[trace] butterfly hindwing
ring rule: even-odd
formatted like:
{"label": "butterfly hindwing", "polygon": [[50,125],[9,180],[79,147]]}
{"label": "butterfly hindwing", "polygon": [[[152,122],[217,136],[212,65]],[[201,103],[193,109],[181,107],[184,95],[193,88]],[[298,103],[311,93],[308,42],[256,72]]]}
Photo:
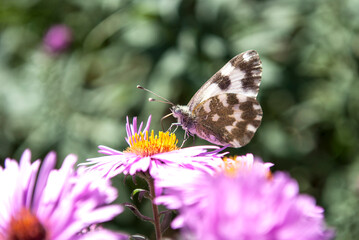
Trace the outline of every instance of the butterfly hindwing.
{"label": "butterfly hindwing", "polygon": [[262,69],[262,64],[258,54],[255,50],[249,50],[238,55],[233,58],[226,64],[203,85],[192,98],[188,104],[189,109],[192,110],[200,103],[214,96],[224,93],[233,93],[254,98],[257,96],[261,79]]}
{"label": "butterfly hindwing", "polygon": [[236,148],[244,146],[250,141],[261,122],[262,116],[262,110],[255,98],[242,95],[243,94],[223,93],[209,98],[197,106],[193,111],[193,113],[196,117],[196,132],[195,134],[204,139],[215,144],[222,145],[229,145]]}

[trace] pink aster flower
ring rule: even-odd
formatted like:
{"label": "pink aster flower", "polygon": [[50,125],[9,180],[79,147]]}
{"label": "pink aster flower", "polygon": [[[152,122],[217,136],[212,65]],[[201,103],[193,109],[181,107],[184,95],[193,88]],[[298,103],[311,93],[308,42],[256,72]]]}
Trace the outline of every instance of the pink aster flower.
{"label": "pink aster flower", "polygon": [[[190,239],[257,240],[291,240],[295,239],[310,240],[330,239],[332,234],[325,226],[322,207],[316,206],[314,198],[299,193],[297,182],[284,173],[280,172],[268,176],[268,164],[258,163],[249,163],[250,169],[246,162],[245,167],[234,172],[225,170],[213,175],[203,172],[176,168],[168,169],[166,175],[162,175],[156,180],[156,184],[163,188],[164,194],[156,198],[155,203],[165,205],[170,209],[179,209],[179,215],[172,223],[172,228],[182,228],[184,236]],[[245,159],[252,159],[253,155],[241,156],[242,165]]]}
{"label": "pink aster flower", "polygon": [[43,42],[46,49],[47,50],[51,53],[59,53],[65,51],[69,46],[72,40],[72,34],[70,28],[67,26],[62,24],[58,24],[53,26],[49,29],[44,37]]}
{"label": "pink aster flower", "polygon": [[[142,131],[143,123],[137,128],[137,118],[135,117],[132,124],[129,124],[128,117],[126,126],[127,134],[126,140],[129,146],[126,150],[120,151],[104,146],[99,146],[99,152],[106,155],[101,157],[88,159],[83,165],[90,165],[88,169],[99,171],[104,177],[112,177],[122,173],[126,175],[134,175],[139,172],[143,173],[148,172],[154,179],[165,166],[176,166],[191,169],[196,169],[208,172],[212,172],[223,163],[220,157],[225,154],[218,154],[222,149],[216,146],[199,146],[184,148],[180,149],[177,145],[178,141],[174,133],[164,132],[159,132],[158,136],[154,134],[153,130],[149,133],[149,128],[151,117],[150,116],[146,125]],[[214,150],[209,153],[208,150]]]}
{"label": "pink aster flower", "polygon": [[127,239],[124,234],[114,233],[100,229],[83,234],[83,230],[95,224],[110,220],[124,210],[118,205],[107,205],[116,199],[117,195],[116,189],[110,186],[109,182],[102,178],[85,173],[83,169],[74,172],[73,167],[77,159],[74,155],[67,156],[59,170],[55,170],[56,156],[54,152],[50,152],[46,157],[39,171],[40,160],[31,163],[31,154],[29,150],[25,150],[19,163],[15,160],[7,158],[5,162],[5,168],[0,167],[0,239],[35,239],[58,240],[69,239],[73,240],[82,239],[95,239],[92,237],[97,235],[97,239]]}

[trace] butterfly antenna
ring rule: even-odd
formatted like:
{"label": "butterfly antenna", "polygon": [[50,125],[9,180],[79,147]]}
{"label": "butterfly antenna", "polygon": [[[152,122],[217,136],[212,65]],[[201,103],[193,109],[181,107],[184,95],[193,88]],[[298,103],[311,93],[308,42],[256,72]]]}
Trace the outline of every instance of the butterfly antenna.
{"label": "butterfly antenna", "polygon": [[165,98],[157,94],[150,90],[139,85],[137,85],[137,88],[140,89],[144,90],[162,99],[163,100],[158,100],[153,98],[149,98],[149,102],[150,101],[154,102],[155,101],[163,103],[169,104],[173,106],[175,105],[172,102]]}

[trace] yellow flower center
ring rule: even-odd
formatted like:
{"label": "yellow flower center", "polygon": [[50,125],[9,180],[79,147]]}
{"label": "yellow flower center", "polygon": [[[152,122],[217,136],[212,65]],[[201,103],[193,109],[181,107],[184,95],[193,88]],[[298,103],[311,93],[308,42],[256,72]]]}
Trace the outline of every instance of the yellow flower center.
{"label": "yellow flower center", "polygon": [[[257,162],[246,161],[246,160],[236,156],[232,156],[230,157],[224,157],[223,159],[224,165],[223,169],[224,173],[231,177],[232,177],[236,176],[240,171],[243,175],[243,173],[251,171],[255,164],[262,164]],[[265,173],[266,177],[270,180],[272,176],[270,171],[269,168],[268,169]]]}
{"label": "yellow flower center", "polygon": [[251,168],[251,165],[249,164],[245,161],[238,161],[236,156],[232,156],[230,157],[225,157],[223,158],[224,166],[223,168],[225,173],[230,176],[235,176],[240,169]]}
{"label": "yellow flower center", "polygon": [[151,156],[155,154],[173,151],[179,149],[176,145],[178,141],[174,133],[164,132],[160,131],[158,136],[154,135],[154,131],[152,130],[151,134],[148,138],[148,132],[146,131],[144,135],[141,131],[140,134],[135,134],[129,139],[130,145],[124,152],[129,152],[144,157]]}

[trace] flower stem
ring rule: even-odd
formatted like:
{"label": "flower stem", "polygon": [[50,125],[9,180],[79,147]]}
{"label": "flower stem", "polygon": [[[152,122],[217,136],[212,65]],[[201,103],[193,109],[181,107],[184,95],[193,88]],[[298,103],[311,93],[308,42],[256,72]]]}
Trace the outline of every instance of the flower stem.
{"label": "flower stem", "polygon": [[160,219],[158,208],[158,207],[154,202],[155,194],[154,179],[150,176],[149,176],[146,178],[149,186],[150,191],[152,208],[154,221],[153,223],[155,227],[156,239],[157,240],[161,240],[162,236],[161,232]]}

